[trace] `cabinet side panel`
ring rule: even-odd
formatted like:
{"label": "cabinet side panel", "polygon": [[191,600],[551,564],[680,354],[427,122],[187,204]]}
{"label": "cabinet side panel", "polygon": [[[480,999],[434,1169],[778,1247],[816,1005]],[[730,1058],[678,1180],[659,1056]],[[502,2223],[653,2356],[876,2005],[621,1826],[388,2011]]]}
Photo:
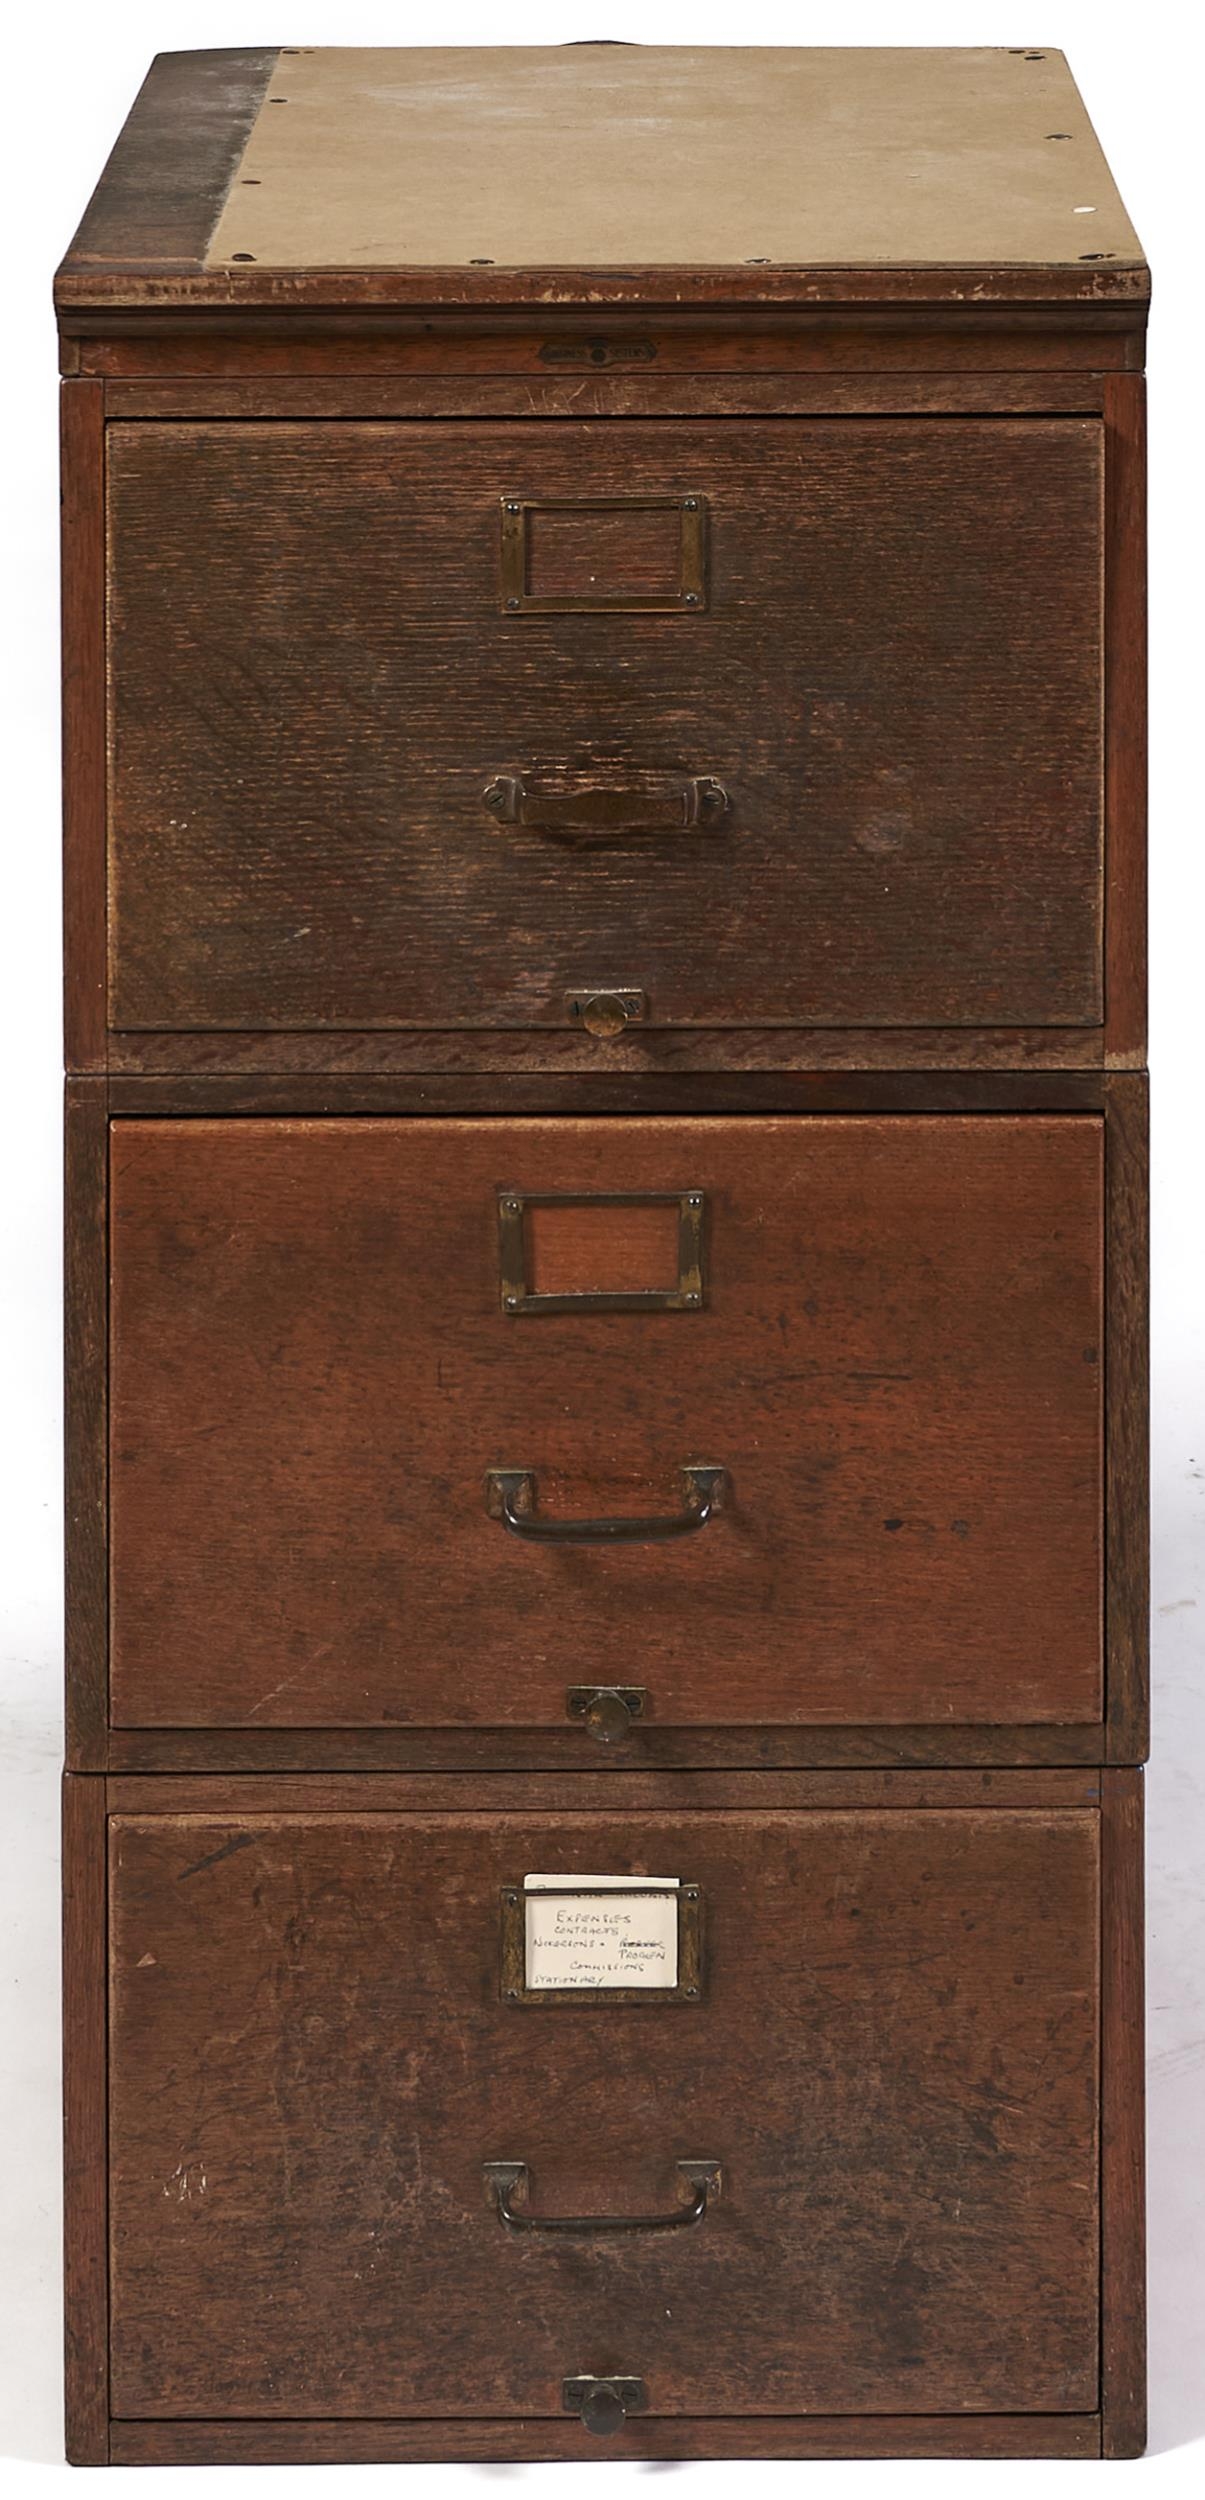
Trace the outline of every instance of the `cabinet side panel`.
{"label": "cabinet side panel", "polygon": [[1142,2455],[1146,2442],[1146,2270],[1144,2168],[1144,2088],[1143,1851],[1144,1799],[1142,1770],[1130,1767],[1105,1773],[1102,1785],[1102,2444],[1105,2457],[1132,2458]]}
{"label": "cabinet side panel", "polygon": [[65,1105],[65,1514],[66,1592],[65,1637],[67,1763],[73,1771],[104,1768],[107,1720],[107,1108],[104,1078],[69,1079]]}
{"label": "cabinet side panel", "polygon": [[1148,1254],[1148,1089],[1146,1075],[1133,1073],[1107,1079],[1106,1116],[1106,1556],[1107,1760],[1132,1763],[1145,1757],[1149,1742]]}
{"label": "cabinet side panel", "polygon": [[64,1007],[66,1060],[69,1068],[101,1068],[106,1057],[106,799],[103,382],[76,378],[61,385],[62,694],[65,984]]}
{"label": "cabinet side panel", "polygon": [[1107,1057],[1115,1064],[1141,1064],[1146,1045],[1146,806],[1147,736],[1145,379],[1139,374],[1109,375],[1105,381],[1105,574],[1105,788],[1106,814],[1105,973]]}
{"label": "cabinet side panel", "polygon": [[106,2068],[107,2064],[106,1981],[105,1788],[103,1779],[66,1775],[63,1785],[63,1968],[65,2412],[67,2459],[76,2464],[108,2463],[108,2353]]}

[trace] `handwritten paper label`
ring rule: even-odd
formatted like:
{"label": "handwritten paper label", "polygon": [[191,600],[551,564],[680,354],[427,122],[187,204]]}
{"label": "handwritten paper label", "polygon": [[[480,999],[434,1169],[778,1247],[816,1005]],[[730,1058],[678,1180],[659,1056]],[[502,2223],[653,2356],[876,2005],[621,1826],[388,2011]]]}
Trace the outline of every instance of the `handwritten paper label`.
{"label": "handwritten paper label", "polygon": [[637,1877],[529,1877],[525,1879],[526,1981],[527,1989],[674,1989],[678,1981],[678,1878]]}

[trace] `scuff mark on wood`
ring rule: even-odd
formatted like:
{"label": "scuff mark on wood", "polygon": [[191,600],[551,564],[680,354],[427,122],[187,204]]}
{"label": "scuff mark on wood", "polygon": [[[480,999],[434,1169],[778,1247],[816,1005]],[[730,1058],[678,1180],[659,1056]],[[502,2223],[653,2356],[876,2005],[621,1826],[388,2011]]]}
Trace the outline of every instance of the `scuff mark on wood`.
{"label": "scuff mark on wood", "polygon": [[236,1836],[182,1871],[176,1880],[181,1882],[200,1872],[208,1870],[223,1860],[252,1845],[253,1835],[244,1834]]}

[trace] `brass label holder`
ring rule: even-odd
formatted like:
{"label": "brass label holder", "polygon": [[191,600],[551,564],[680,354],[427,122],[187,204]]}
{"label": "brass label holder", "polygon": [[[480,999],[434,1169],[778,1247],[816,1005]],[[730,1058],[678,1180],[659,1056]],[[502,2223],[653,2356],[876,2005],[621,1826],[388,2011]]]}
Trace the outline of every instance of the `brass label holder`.
{"label": "brass label holder", "polygon": [[[501,1307],[509,1317],[596,1312],[698,1312],[704,1307],[705,1195],[700,1189],[683,1192],[534,1193],[505,1188],[498,1195],[498,1220]],[[533,1288],[528,1272],[525,1216],[530,1207],[675,1205],[678,1212],[677,1276],[665,1289],[542,1293]]]}
{"label": "brass label holder", "polygon": [[[500,606],[507,616],[608,613],[701,613],[707,608],[707,502],[704,496],[529,498],[514,494],[501,497]],[[570,595],[534,592],[530,587],[530,516],[590,512],[613,514],[669,513],[678,515],[680,534],[677,578],[662,589],[644,591],[591,589]]]}
{"label": "brass label holder", "polygon": [[[595,2004],[690,2005],[700,2003],[703,1992],[703,1903],[700,1885],[692,1882],[672,1887],[639,1886],[635,1896],[625,1894],[621,1885],[601,1888],[586,1881],[570,1889],[535,1890],[518,1885],[506,1885],[501,1892],[501,1997],[506,2004]],[[615,1906],[634,1896],[645,1901],[651,1895],[659,1901],[673,1899],[677,1908],[677,1974],[674,1986],[649,1985],[630,1987],[607,1985],[529,1986],[527,1974],[527,1903],[552,1897],[570,1907],[582,1899]]]}

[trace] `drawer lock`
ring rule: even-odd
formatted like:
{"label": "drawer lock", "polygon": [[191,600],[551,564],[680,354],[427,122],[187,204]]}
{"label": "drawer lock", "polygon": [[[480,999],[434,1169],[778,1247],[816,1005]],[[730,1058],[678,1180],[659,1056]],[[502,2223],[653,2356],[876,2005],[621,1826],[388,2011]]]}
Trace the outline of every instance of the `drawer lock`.
{"label": "drawer lock", "polygon": [[599,1039],[615,1039],[630,1025],[647,1021],[647,1000],[643,991],[635,989],[574,991],[565,994],[568,1019]]}
{"label": "drawer lock", "polygon": [[645,2383],[638,2378],[579,2375],[563,2380],[562,2397],[564,2410],[579,2416],[585,2428],[597,2436],[609,2436],[621,2428],[630,2413],[647,2410],[648,2398]]}
{"label": "drawer lock", "polygon": [[583,1722],[587,1733],[599,1744],[611,1746],[625,1741],[635,1720],[643,1715],[646,1697],[645,1688],[580,1686],[569,1688],[566,1698],[567,1717]]}

